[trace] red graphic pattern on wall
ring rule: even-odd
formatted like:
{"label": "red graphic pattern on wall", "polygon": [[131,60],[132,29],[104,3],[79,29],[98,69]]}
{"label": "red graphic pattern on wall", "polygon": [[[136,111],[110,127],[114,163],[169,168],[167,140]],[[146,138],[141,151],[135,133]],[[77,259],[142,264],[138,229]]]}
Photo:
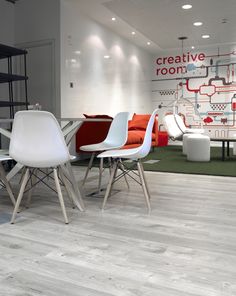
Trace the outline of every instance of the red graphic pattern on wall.
{"label": "red graphic pattern on wall", "polygon": [[197,53],[193,53],[189,51],[181,55],[175,54],[167,56],[161,56],[156,58],[155,63],[155,74],[152,81],[154,98],[155,103],[165,106],[182,97],[188,99],[193,104],[193,108],[185,102],[178,104],[178,112],[184,114],[187,124],[191,126],[199,125],[199,117],[196,116],[196,109],[200,115],[204,128],[208,130],[209,134],[213,136],[229,136],[236,133],[236,80],[235,75],[236,55],[236,51],[232,45],[230,49],[226,47],[203,51]]}

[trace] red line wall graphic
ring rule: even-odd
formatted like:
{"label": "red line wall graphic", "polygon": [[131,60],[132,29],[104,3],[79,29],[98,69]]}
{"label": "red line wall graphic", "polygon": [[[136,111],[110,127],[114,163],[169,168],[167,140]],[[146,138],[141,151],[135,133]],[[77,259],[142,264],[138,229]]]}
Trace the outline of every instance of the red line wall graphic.
{"label": "red line wall graphic", "polygon": [[[175,53],[168,55],[159,56],[155,59],[152,83],[153,99],[156,108],[156,104],[164,106],[171,105],[176,99],[187,98],[193,105],[189,104],[185,101],[181,100],[177,107],[177,111],[185,116],[186,123],[190,126],[195,126],[199,125],[199,118],[195,109],[200,113],[205,128],[211,136],[222,135],[231,135],[236,133],[236,123],[235,119],[236,105],[236,82],[235,78],[236,52],[236,44],[229,46],[224,46],[217,48],[208,49],[197,52],[192,52],[188,51],[180,55]],[[165,112],[170,112],[170,107]]]}

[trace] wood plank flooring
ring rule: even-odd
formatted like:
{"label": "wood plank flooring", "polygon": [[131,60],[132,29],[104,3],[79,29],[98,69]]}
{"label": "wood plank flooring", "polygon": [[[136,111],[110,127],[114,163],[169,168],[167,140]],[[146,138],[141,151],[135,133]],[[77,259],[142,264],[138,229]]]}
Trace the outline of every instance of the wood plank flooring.
{"label": "wood plank flooring", "polygon": [[[101,212],[102,198],[91,196],[85,198],[86,212],[82,213],[71,207],[68,198],[66,202],[70,225],[65,225],[56,195],[42,186],[34,191],[31,207],[18,214],[15,225],[9,224],[12,211],[12,206],[6,192],[1,189],[0,196],[0,296],[36,296],[40,295],[51,296],[236,296],[236,185],[235,178],[146,172],[151,196],[152,213],[148,215],[141,187],[131,180],[129,191],[123,181],[116,184],[114,193],[108,200],[106,210]],[[94,169],[85,188],[86,195],[94,190],[97,184],[96,177],[98,172]],[[82,179],[85,167],[73,167],[78,180]],[[19,189],[17,179],[13,185],[14,193]],[[102,180],[106,184],[108,175]]]}

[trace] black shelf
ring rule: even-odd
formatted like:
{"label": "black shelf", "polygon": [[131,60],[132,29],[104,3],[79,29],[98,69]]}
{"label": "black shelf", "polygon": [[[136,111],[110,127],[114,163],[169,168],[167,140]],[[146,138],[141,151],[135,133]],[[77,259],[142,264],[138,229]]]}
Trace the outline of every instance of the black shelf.
{"label": "black shelf", "polygon": [[14,56],[22,55],[27,54],[27,51],[25,50],[20,49],[5,45],[1,44],[0,45],[0,59],[2,59]]}
{"label": "black shelf", "polygon": [[[11,101],[13,102],[7,101],[0,101],[0,107],[4,107],[19,106],[25,106],[25,104],[26,106],[26,102],[22,101]],[[28,106],[30,104],[28,103],[27,103]]]}
{"label": "black shelf", "polygon": [[[24,106],[27,110],[29,105],[28,101],[27,86],[27,81],[28,79],[26,71],[26,60],[27,50],[20,49],[6,45],[0,43],[0,59],[5,59],[6,61],[8,70],[7,73],[0,73],[0,84],[4,83],[8,83],[8,93],[9,91],[8,101],[0,101],[0,107],[9,107],[9,117],[13,119],[15,111],[15,106]],[[19,90],[24,90],[24,100],[18,101],[17,102],[15,92],[19,88],[13,83],[20,80],[23,85],[23,89],[21,86]],[[13,57],[19,56],[20,62],[24,61],[23,62],[23,70],[22,68],[23,73],[19,73],[15,74],[13,72],[14,66],[13,68],[13,64],[18,61]],[[17,75],[22,74],[24,75]]]}
{"label": "black shelf", "polygon": [[8,82],[19,81],[26,80],[29,78],[26,76],[12,74],[0,73],[0,83],[4,83]]}

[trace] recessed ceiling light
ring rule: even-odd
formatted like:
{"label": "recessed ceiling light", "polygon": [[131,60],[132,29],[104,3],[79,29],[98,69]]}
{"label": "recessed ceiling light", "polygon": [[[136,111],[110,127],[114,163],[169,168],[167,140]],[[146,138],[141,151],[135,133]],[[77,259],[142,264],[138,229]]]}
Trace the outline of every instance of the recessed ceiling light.
{"label": "recessed ceiling light", "polygon": [[80,55],[81,53],[81,51],[75,51],[75,54]]}
{"label": "recessed ceiling light", "polygon": [[182,10],[183,9],[187,10],[192,8],[192,5],[190,4],[186,4],[182,6]]}
{"label": "recessed ceiling light", "polygon": [[109,59],[111,57],[108,55],[104,55],[104,59]]}
{"label": "recessed ceiling light", "polygon": [[196,26],[200,26],[204,23],[200,22],[194,22],[193,25]]}
{"label": "recessed ceiling light", "polygon": [[116,21],[116,18],[114,17],[112,17],[112,21]]}
{"label": "recessed ceiling light", "polygon": [[195,49],[195,47],[193,46],[190,48]]}
{"label": "recessed ceiling light", "polygon": [[152,42],[147,42],[147,45],[150,45],[151,43]]}
{"label": "recessed ceiling light", "polygon": [[134,31],[133,30],[131,34],[134,35],[137,33]]}
{"label": "recessed ceiling light", "polygon": [[206,39],[210,38],[210,35],[206,34],[207,35],[202,35],[203,40],[204,39]]}

